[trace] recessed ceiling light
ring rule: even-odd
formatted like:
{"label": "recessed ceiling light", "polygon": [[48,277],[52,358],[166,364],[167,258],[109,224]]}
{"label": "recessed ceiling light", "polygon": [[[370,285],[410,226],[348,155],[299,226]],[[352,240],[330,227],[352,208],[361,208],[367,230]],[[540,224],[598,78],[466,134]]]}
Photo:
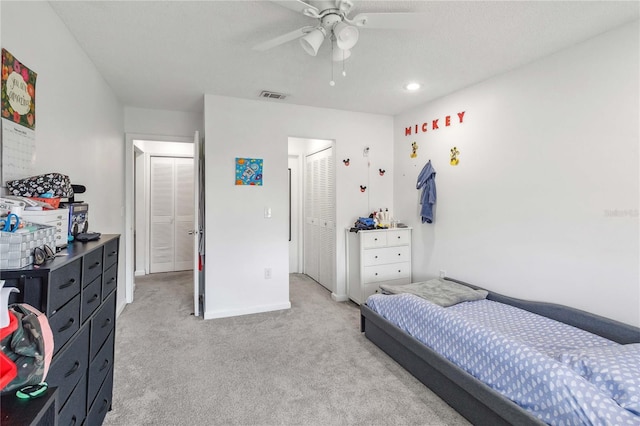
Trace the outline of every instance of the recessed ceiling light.
{"label": "recessed ceiling light", "polygon": [[420,83],[415,82],[411,82],[404,85],[404,89],[408,91],[417,91],[421,87]]}

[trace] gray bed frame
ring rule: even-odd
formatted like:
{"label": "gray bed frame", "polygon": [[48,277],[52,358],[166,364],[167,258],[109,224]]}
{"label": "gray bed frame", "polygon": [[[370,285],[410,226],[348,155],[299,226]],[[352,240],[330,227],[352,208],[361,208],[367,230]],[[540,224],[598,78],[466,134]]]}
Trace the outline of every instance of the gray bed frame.
{"label": "gray bed frame", "polygon": [[[361,307],[361,330],[367,338],[379,347],[474,425],[541,425],[546,424],[530,413],[443,357],[384,318],[364,304]],[[640,328],[629,325],[573,308],[557,304],[529,301],[513,298],[489,291],[487,299],[511,305],[585,330],[622,344],[635,343],[640,342]],[[465,285],[474,289],[483,288],[450,278],[445,278],[450,281]]]}

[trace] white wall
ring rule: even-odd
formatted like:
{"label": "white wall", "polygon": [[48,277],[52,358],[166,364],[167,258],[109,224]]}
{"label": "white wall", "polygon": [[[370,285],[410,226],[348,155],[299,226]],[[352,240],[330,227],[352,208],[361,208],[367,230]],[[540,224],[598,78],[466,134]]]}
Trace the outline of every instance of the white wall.
{"label": "white wall", "polygon": [[[512,296],[561,303],[635,325],[640,325],[639,229],[639,31],[637,22],[583,43],[512,72],[507,73],[395,117],[395,209],[414,229],[414,279],[436,276],[441,268],[451,276]],[[438,199],[434,224],[420,224],[418,217],[418,193],[415,189],[417,173],[430,157],[435,168]],[[405,137],[405,127],[439,118],[440,128]],[[464,123],[442,127],[444,116],[466,110]],[[449,166],[449,151],[455,145],[461,153],[459,166]],[[408,157],[413,140],[419,144],[419,157],[414,160]]]}
{"label": "white wall", "polygon": [[[288,263],[288,230],[287,159],[289,137],[334,140],[336,149],[337,251],[337,297],[346,297],[344,254],[344,228],[351,226],[358,216],[368,213],[369,206],[392,206],[393,166],[392,155],[393,117],[300,106],[258,100],[254,101],[209,95],[205,95],[206,169],[206,286],[205,319],[289,308]],[[235,157],[264,158],[264,187],[235,186]],[[362,155],[364,146],[371,146],[371,169]],[[265,267],[272,267],[272,280],[264,280]],[[264,207],[272,207],[272,219],[264,219]],[[361,193],[359,185],[369,181],[367,193]],[[378,166],[388,171],[383,178],[378,175]],[[341,162],[344,158],[352,159],[348,168]]]}
{"label": "white wall", "polygon": [[[124,138],[123,109],[112,91],[47,2],[2,2],[2,46],[38,74],[36,86],[36,151],[35,174],[55,171],[68,175],[73,183],[85,185],[88,191],[79,198],[89,203],[89,216],[90,230],[105,233],[123,233],[124,185]],[[124,301],[124,280],[119,279],[118,305],[122,308]],[[120,278],[124,262],[120,262]],[[121,241],[121,261],[124,255]]]}
{"label": "white wall", "polygon": [[203,117],[202,113],[148,109],[132,107],[128,106],[124,108],[124,115],[125,119],[124,124],[126,133],[142,134],[147,135],[180,136],[192,139],[196,129],[203,136]]}

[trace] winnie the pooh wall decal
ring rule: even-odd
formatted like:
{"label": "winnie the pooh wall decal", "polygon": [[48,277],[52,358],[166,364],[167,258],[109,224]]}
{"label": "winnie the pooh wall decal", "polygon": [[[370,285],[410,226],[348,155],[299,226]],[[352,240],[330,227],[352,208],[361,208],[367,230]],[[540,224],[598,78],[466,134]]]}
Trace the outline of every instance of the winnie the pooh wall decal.
{"label": "winnie the pooh wall decal", "polygon": [[380,176],[384,176],[384,175],[386,171],[387,170],[379,169],[379,172]]}
{"label": "winnie the pooh wall decal", "polygon": [[418,144],[414,141],[411,146],[412,150],[412,153],[410,154],[410,158],[416,158],[417,156],[417,154]]}
{"label": "winnie the pooh wall decal", "polygon": [[460,153],[457,148],[457,147],[454,146],[450,151],[450,165],[454,166],[458,165],[459,161],[459,157]]}
{"label": "winnie the pooh wall decal", "polygon": [[349,166],[350,162],[350,159],[348,158],[346,159],[344,159],[343,162],[345,166]]}
{"label": "winnie the pooh wall decal", "polygon": [[365,192],[367,187],[365,186],[360,185],[360,192],[364,192],[363,193]]}

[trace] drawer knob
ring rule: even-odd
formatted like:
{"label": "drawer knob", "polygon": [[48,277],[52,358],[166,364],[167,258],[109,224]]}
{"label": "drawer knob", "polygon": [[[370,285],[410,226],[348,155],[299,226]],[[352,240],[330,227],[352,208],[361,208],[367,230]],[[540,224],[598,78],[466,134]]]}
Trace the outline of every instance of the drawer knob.
{"label": "drawer knob", "polygon": [[100,263],[101,262],[97,261],[91,266],[90,265],[88,269],[93,269],[100,265]]}
{"label": "drawer knob", "polygon": [[401,256],[401,253],[398,253],[398,256]]}
{"label": "drawer knob", "polygon": [[402,270],[398,270],[399,274],[401,271]]}
{"label": "drawer knob", "polygon": [[59,286],[60,291],[61,290],[69,287],[75,283],[77,281],[73,278],[66,283]]}
{"label": "drawer knob", "polygon": [[109,360],[107,359],[105,359],[100,369],[98,370],[101,371],[102,371],[109,366]]}
{"label": "drawer knob", "polygon": [[376,259],[379,257],[376,255],[375,258]]}
{"label": "drawer knob", "polygon": [[375,238],[374,237],[374,241],[377,241],[379,239]]}
{"label": "drawer knob", "polygon": [[116,250],[113,251],[108,254],[109,258],[110,257],[118,253],[117,252]]}
{"label": "drawer knob", "polygon": [[396,237],[399,239],[401,239],[401,237],[399,236]]}
{"label": "drawer knob", "polygon": [[80,367],[80,363],[79,361],[75,361],[73,367],[66,373],[65,373],[64,377],[68,377],[75,373],[79,368]]}
{"label": "drawer knob", "polygon": [[379,273],[375,273],[376,277],[378,274]]}
{"label": "drawer knob", "polygon": [[97,294],[94,294],[87,302],[87,304],[90,304],[96,301],[99,297]]}
{"label": "drawer knob", "polygon": [[74,318],[70,318],[66,324],[58,330],[58,332],[62,332],[68,329],[73,325],[75,321]]}
{"label": "drawer knob", "polygon": [[108,318],[103,322],[103,324],[101,328],[107,327],[111,322],[111,320],[112,319]]}
{"label": "drawer knob", "polygon": [[75,425],[77,421],[77,417],[74,415],[71,420],[70,426],[75,426]]}

